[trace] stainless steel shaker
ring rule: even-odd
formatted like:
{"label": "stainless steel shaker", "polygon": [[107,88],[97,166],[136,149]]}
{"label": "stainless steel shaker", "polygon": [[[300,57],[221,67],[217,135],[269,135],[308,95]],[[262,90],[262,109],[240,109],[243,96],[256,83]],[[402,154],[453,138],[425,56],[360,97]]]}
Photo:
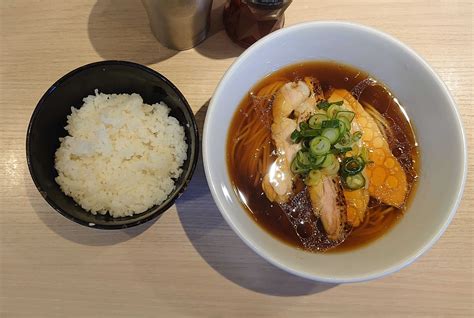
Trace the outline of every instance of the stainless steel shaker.
{"label": "stainless steel shaker", "polygon": [[151,28],[154,35],[162,44],[172,49],[179,50],[185,50],[194,47],[205,39],[209,30],[210,22],[210,15],[212,4],[212,0],[141,0],[147,12]]}

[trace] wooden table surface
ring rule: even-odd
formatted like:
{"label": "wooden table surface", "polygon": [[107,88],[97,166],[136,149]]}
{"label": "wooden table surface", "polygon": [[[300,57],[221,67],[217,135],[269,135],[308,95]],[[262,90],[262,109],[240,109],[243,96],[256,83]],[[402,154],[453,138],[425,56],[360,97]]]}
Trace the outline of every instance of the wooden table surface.
{"label": "wooden table surface", "polygon": [[183,316],[194,317],[269,316],[273,317],[358,316],[427,316],[473,316],[473,308],[474,123],[473,108],[473,1],[348,0],[344,1],[295,0],[287,12],[287,25],[305,21],[329,19],[351,21],[375,27],[396,37],[417,51],[431,64],[448,86],[457,103],[468,139],[470,163],[464,198],[452,223],[437,244],[414,264],[388,277],[370,282],[345,285],[320,284],[295,277],[272,266],[250,250],[225,223],[212,199],[205,178],[201,161],[187,191],[170,210],[157,220],[131,229],[112,231],[93,230],[73,223],[52,210],[41,197],[32,183],[25,161],[25,133],[32,111],[44,91],[59,77],[80,65],[106,59],[125,59],[145,64],[165,75],[181,89],[193,108],[201,125],[206,113],[206,104],[225,70],[242,51],[227,38],[221,23],[222,1],[214,1],[211,36],[195,49],[181,52],[172,51],[160,45],[151,34],[144,9],[139,0],[57,1],[1,0],[0,5],[1,95],[0,116],[0,238],[0,316],[63,317],[166,317]]}

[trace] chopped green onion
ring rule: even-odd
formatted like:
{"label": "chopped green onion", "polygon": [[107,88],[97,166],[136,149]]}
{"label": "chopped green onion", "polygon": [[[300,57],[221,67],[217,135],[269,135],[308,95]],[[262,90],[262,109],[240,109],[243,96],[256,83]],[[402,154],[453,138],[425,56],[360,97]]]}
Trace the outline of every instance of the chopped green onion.
{"label": "chopped green onion", "polygon": [[355,113],[351,111],[347,111],[343,110],[345,111],[340,111],[336,114],[336,118],[339,119],[343,118],[347,119],[351,123],[355,116]]}
{"label": "chopped green onion", "polygon": [[300,167],[309,167],[310,165],[309,155],[307,152],[299,151],[298,151],[296,155],[296,159]]}
{"label": "chopped green onion", "polygon": [[300,134],[301,136],[306,138],[307,137],[315,137],[321,134],[321,130],[317,129],[309,129],[309,128],[300,132]]}
{"label": "chopped green onion", "polygon": [[340,123],[340,129],[341,133],[343,133],[347,131],[350,131],[351,127],[351,124],[348,119],[343,117],[339,119]]}
{"label": "chopped green onion", "polygon": [[313,138],[310,143],[310,149],[311,153],[315,156],[319,156],[328,153],[331,147],[331,142],[326,137],[322,136],[318,136],[314,138]]}
{"label": "chopped green onion", "polygon": [[310,156],[311,166],[314,168],[318,168],[323,162],[326,158],[326,155],[323,155],[319,156],[314,156],[316,157]]}
{"label": "chopped green onion", "polygon": [[361,157],[347,157],[342,161],[341,174],[345,176],[355,175],[362,171],[364,168],[365,164],[362,160],[358,159]]}
{"label": "chopped green onion", "polygon": [[337,174],[340,168],[340,165],[338,160],[336,159],[328,166],[323,169],[323,171],[326,175],[331,176],[333,176]]}
{"label": "chopped green onion", "polygon": [[362,147],[360,151],[360,156],[365,163],[369,163],[370,162],[369,160],[369,156],[368,149],[366,147]]}
{"label": "chopped green onion", "polygon": [[309,127],[308,123],[304,122],[301,122],[299,125],[300,131],[305,131],[303,130],[309,129]]}
{"label": "chopped green onion", "polygon": [[366,162],[365,162],[361,156],[360,155],[356,157],[356,158],[363,167],[365,167]]}
{"label": "chopped green onion", "polygon": [[321,182],[322,178],[322,174],[320,170],[316,170],[315,169],[311,170],[305,179],[305,184],[308,186],[315,186],[319,184]]}
{"label": "chopped green onion", "polygon": [[321,127],[322,129],[327,128],[338,128],[340,125],[340,123],[338,119],[332,119],[328,120],[324,120],[321,124]]}
{"label": "chopped green onion", "polygon": [[304,139],[303,139],[301,143],[302,149],[307,150],[309,150],[310,146],[310,142],[312,138],[306,138]]}
{"label": "chopped green onion", "polygon": [[306,173],[309,169],[308,167],[303,167],[300,165],[299,164],[297,159],[296,158],[292,160],[291,167],[290,167],[292,172],[295,174],[302,174]]}
{"label": "chopped green onion", "polygon": [[340,106],[343,105],[343,101],[334,102],[322,101],[316,106],[320,109],[327,110],[332,104]]}
{"label": "chopped green onion", "polygon": [[345,187],[351,190],[356,190],[361,188],[365,186],[366,181],[364,177],[361,173],[359,173],[355,175],[351,175],[347,176],[344,180],[344,183]]}
{"label": "chopped green onion", "polygon": [[338,147],[350,147],[352,144],[352,139],[350,134],[346,132],[346,133],[342,135],[338,141],[339,142],[335,145],[336,149]]}
{"label": "chopped green onion", "polygon": [[342,153],[353,150],[352,149],[352,142],[351,144],[350,139],[349,137],[349,142],[347,142],[347,137],[346,135],[339,139],[338,143],[337,143],[333,146],[336,151],[336,153]]}
{"label": "chopped green onion", "polygon": [[327,116],[327,112],[325,110],[321,109],[316,109],[315,113],[313,114],[322,114]]}
{"label": "chopped green onion", "polygon": [[[291,172],[304,176],[304,182],[309,186],[319,184],[322,178],[322,174],[330,176],[340,174],[343,184],[350,189],[355,189],[365,185],[365,179],[361,174],[365,166],[368,162],[368,152],[366,147],[361,148],[356,142],[360,140],[362,136],[362,132],[358,131],[353,134],[350,133],[352,124],[351,123],[355,117],[355,113],[342,107],[344,101],[330,102],[326,100],[317,104],[317,109],[307,121],[299,123],[299,127],[291,133],[290,139],[295,143],[301,143],[301,149],[297,152],[295,157],[291,163]],[[353,157],[347,157],[340,161],[349,150]]]}
{"label": "chopped green onion", "polygon": [[335,155],[345,153],[352,150],[352,147],[348,147],[340,146],[339,144],[335,144],[337,145],[334,145],[334,149],[332,149],[332,153],[337,154]]}
{"label": "chopped green onion", "polygon": [[299,131],[295,129],[290,136],[290,140],[291,139],[293,143],[298,143],[300,141],[302,137]]}
{"label": "chopped green onion", "polygon": [[340,137],[340,133],[338,129],[336,128],[327,128],[322,131],[321,135],[325,137],[329,140],[331,144],[335,144],[339,138]]}
{"label": "chopped green onion", "polygon": [[356,156],[360,155],[360,151],[361,147],[358,147],[360,146],[356,143],[353,143],[352,148],[353,148],[352,152],[352,156]]}
{"label": "chopped green onion", "polygon": [[325,168],[330,166],[335,161],[337,161],[337,159],[335,155],[331,153],[327,154],[324,160],[321,165],[322,168]]}
{"label": "chopped green onion", "polygon": [[352,136],[352,141],[355,142],[359,141],[360,140],[362,136],[362,132],[360,131],[356,131]]}
{"label": "chopped green onion", "polygon": [[327,115],[319,113],[315,114],[316,115],[311,116],[308,122],[309,126],[314,129],[322,128],[321,127],[322,122],[329,119]]}
{"label": "chopped green onion", "polygon": [[341,111],[341,109],[340,105],[334,104],[332,104],[327,110],[327,114],[329,118],[333,118],[334,119],[336,118],[336,114]]}
{"label": "chopped green onion", "polygon": [[326,101],[323,101],[321,102],[316,106],[320,109],[325,110],[327,110],[330,106],[331,104],[330,103]]}

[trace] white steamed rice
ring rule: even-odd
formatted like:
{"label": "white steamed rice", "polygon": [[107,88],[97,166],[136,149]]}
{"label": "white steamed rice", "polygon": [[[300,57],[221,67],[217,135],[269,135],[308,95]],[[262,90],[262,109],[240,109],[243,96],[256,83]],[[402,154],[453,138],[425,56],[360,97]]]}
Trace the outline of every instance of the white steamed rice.
{"label": "white steamed rice", "polygon": [[174,189],[174,179],[178,178],[182,171],[181,167],[187,156],[187,147],[184,130],[176,118],[169,116],[170,109],[162,102],[151,105],[144,104],[140,94],[114,94],[110,95],[99,93],[96,89],[95,94],[83,99],[84,105],[79,109],[72,107],[72,114],[68,117],[66,129],[70,135],[60,139],[61,143],[55,154],[55,166],[58,173],[56,180],[63,192],[74,199],[80,206],[94,214],[103,214],[108,213],[114,217],[128,216],[144,212],[152,206],[162,203]]}

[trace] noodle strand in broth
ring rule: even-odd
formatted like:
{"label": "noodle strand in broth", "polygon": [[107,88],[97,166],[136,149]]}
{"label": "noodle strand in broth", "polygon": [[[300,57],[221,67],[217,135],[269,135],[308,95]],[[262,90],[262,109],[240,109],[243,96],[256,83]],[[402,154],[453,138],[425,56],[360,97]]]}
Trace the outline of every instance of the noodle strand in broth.
{"label": "noodle strand in broth", "polygon": [[272,149],[270,124],[271,126],[271,105],[274,94],[286,83],[282,81],[277,81],[261,88],[256,94],[251,96],[252,100],[251,107],[242,110],[242,116],[246,118],[240,124],[235,133],[234,142],[229,155],[232,161],[239,157],[252,158],[248,160],[241,161],[241,167],[244,173],[253,179],[253,185],[258,186],[265,173],[267,168],[271,162],[271,155]]}

